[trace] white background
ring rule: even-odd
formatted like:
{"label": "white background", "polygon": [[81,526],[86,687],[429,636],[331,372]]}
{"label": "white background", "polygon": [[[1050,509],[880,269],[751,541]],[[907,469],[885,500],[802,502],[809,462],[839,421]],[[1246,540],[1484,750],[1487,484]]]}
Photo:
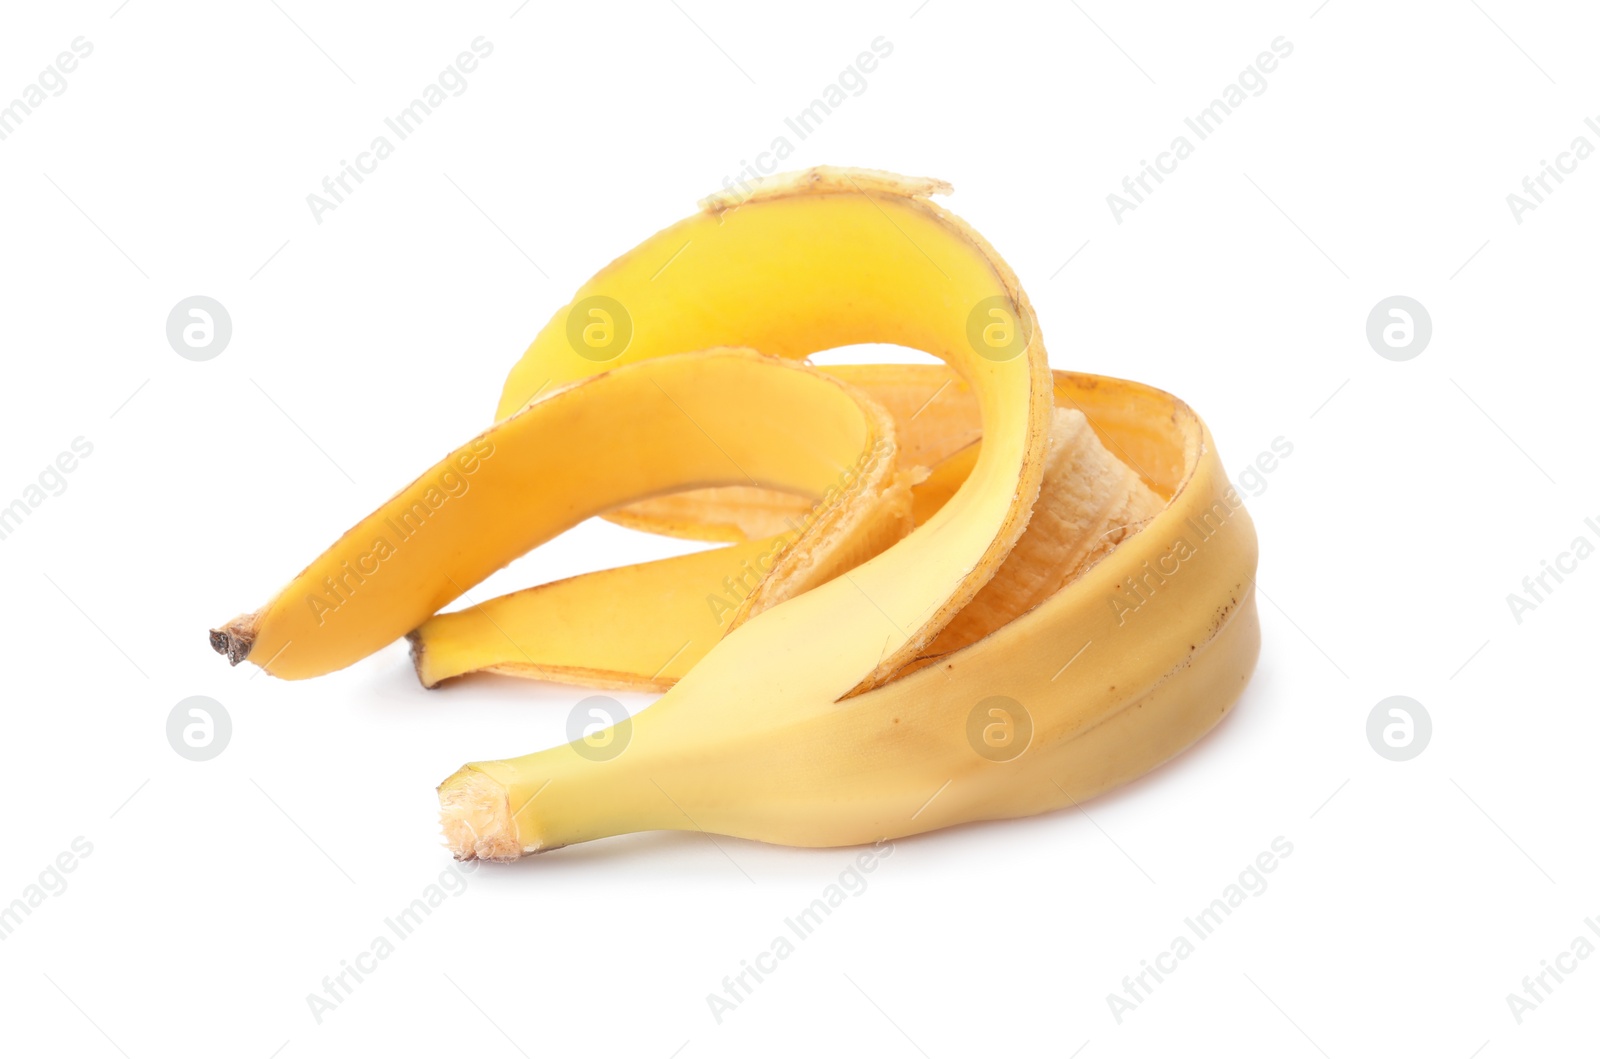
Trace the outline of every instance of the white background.
{"label": "white background", "polygon": [[[0,38],[0,103],[83,35],[94,53],[0,145],[0,293],[5,355],[0,504],[11,502],[80,435],[94,451],[0,548],[6,713],[0,767],[9,823],[0,859],[0,904],[18,897],[79,835],[94,849],[0,946],[0,1049],[90,1056],[581,1055],[1153,1056],[1170,1054],[1540,1056],[1593,1050],[1600,958],[1588,959],[1518,1025],[1505,999],[1599,918],[1593,658],[1599,559],[1587,560],[1518,624],[1505,599],[1600,517],[1593,463],[1594,259],[1600,161],[1588,160],[1519,225],[1505,198],[1600,116],[1595,15],[1583,5],[1343,0],[1286,4],[715,3],[421,5],[105,0],[93,5],[8,5]],[[504,375],[536,330],[593,271],[715,190],[781,134],[795,146],[785,169],[829,162],[940,176],[957,186],[949,203],[1006,254],[1036,303],[1054,365],[1135,378],[1180,394],[1206,417],[1233,472],[1283,437],[1294,449],[1247,499],[1261,537],[1263,657],[1235,713],[1172,765],[1077,811],[902,840],[855,896],[720,1025],[705,1001],[852,861],[853,851],[800,851],[692,834],[634,835],[480,871],[319,1025],[306,1001],[451,863],[437,839],[434,785],[461,763],[557,744],[580,690],[491,678],[424,693],[400,644],[325,680],[283,684],[212,655],[205,629],[259,603],[360,515],[490,420]],[[343,205],[315,222],[305,200],[480,34],[494,53]],[[1144,204],[1116,221],[1105,200],[1280,35],[1294,53]],[[1119,1024],[1106,1002],[1279,835],[1294,851],[1245,905]],[[594,523],[519,561],[476,596],[686,547]],[[168,311],[194,293],[225,303],[235,332],[221,357],[193,364],[166,343]],[[164,736],[173,704],[200,693],[226,705],[233,740],[215,761],[184,761]],[[1391,363],[1367,345],[1367,313],[1395,293],[1423,302],[1435,332],[1420,357]],[[1435,731],[1421,756],[1395,764],[1367,745],[1367,713],[1397,693],[1424,703]],[[784,126],[881,35],[893,54],[803,143]]]}

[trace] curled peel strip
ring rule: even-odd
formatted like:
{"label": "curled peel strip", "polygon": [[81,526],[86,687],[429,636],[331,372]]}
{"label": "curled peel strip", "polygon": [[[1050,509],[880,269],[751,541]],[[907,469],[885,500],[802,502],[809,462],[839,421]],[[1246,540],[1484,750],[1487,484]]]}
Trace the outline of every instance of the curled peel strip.
{"label": "curled peel strip", "polygon": [[[848,170],[817,170],[769,183],[739,201],[721,197],[607,266],[542,330],[507,380],[498,424],[434,468],[345,536],[266,607],[212,634],[219,650],[292,678],[342,667],[410,631],[425,684],[481,668],[623,687],[672,687],[629,722],[624,752],[598,760],[577,742],[516,759],[468,764],[439,788],[447,841],[458,856],[500,859],[646,828],[703,830],[798,845],[850,844],[1061,807],[1144,773],[1199,738],[1229,709],[1253,667],[1259,637],[1254,605],[1255,535],[1199,420],[1177,399],[1131,382],[1049,372],[1033,309],[1007,266],[975,232],[926,198],[942,184]],[[607,512],[632,524],[739,543],[731,549],[578,577],[430,620],[430,616],[515,556],[586,517]],[[818,350],[866,342],[900,343],[940,357],[947,367],[814,370],[799,362]],[[693,614],[702,576],[736,559],[742,587],[729,614]],[[774,491],[799,498],[810,518],[771,534]],[[410,513],[423,525],[376,559],[370,538]],[[485,646],[505,622],[522,658]],[[449,472],[469,487],[441,489]]]}

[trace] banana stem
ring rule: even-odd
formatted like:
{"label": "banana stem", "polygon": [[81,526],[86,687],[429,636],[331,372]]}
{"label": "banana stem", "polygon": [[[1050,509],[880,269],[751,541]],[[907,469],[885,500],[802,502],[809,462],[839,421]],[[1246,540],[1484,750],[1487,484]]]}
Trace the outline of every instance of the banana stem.
{"label": "banana stem", "polygon": [[647,830],[693,829],[692,823],[661,789],[626,763],[627,755],[615,760],[597,760],[579,753],[579,744],[568,744],[514,759],[468,764],[440,784],[441,820],[447,845],[458,859],[509,860],[579,842]]}

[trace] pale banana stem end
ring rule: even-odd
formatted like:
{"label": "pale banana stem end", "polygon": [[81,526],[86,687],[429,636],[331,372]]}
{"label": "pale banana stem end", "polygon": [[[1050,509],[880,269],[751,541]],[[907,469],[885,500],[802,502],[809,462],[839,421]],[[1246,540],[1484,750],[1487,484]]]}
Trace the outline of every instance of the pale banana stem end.
{"label": "pale banana stem end", "polygon": [[439,788],[441,824],[447,846],[458,860],[516,860],[525,853],[517,839],[507,789],[484,773],[468,767],[460,770],[442,783]]}

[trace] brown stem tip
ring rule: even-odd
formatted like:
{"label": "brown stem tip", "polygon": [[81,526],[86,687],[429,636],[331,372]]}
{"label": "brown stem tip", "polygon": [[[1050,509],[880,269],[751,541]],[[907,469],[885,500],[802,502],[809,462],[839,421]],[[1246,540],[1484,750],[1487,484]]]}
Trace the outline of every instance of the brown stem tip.
{"label": "brown stem tip", "polygon": [[241,615],[220,628],[209,630],[209,642],[213,649],[227,658],[231,665],[237,665],[248,657],[256,637],[256,623],[253,615]]}
{"label": "brown stem tip", "polygon": [[414,630],[406,635],[410,648],[410,657],[419,681],[424,688],[431,690],[437,688],[441,681],[430,679],[427,672],[426,648],[418,630]]}

